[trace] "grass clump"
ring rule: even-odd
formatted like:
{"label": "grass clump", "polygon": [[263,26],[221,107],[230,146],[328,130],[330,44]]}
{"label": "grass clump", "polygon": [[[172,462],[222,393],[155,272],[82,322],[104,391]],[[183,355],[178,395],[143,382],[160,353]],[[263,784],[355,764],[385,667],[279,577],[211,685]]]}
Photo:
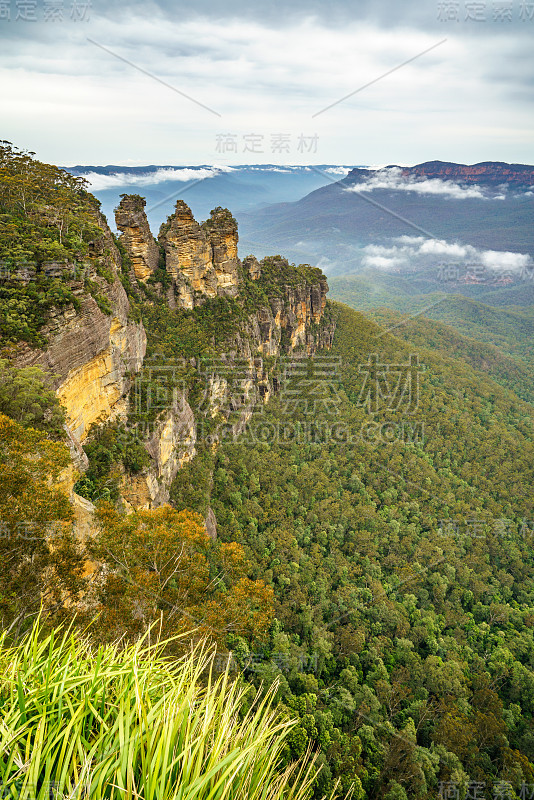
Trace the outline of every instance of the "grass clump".
{"label": "grass clump", "polygon": [[313,759],[305,758],[283,768],[285,744],[295,722],[281,718],[273,707],[274,688],[248,706],[245,699],[246,690],[238,680],[231,680],[228,671],[216,678],[213,672],[214,649],[203,643],[190,648],[186,655],[173,662],[163,656],[164,643],[150,644],[147,638],[123,649],[116,645],[94,648],[88,639],[71,631],[55,630],[45,635],[37,624],[22,642],[9,647],[4,633],[0,640],[0,779],[4,797],[46,799],[50,797],[143,800],[279,800],[303,800],[311,796],[317,772]]}

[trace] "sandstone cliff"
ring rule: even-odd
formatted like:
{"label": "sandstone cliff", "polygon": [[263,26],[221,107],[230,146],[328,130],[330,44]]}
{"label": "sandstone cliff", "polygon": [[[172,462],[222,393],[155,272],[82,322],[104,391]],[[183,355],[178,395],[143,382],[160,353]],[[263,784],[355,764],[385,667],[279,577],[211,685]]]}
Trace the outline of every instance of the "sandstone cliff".
{"label": "sandstone cliff", "polygon": [[[332,331],[328,332],[328,325],[319,331],[312,331],[322,322],[328,288],[325,276],[317,268],[298,269],[279,256],[263,259],[261,263],[253,256],[247,256],[241,265],[237,253],[238,237],[237,224],[229,211],[220,207],[211,212],[210,219],[200,225],[194,218],[190,209],[183,200],[178,200],[174,212],[161,227],[158,238],[165,252],[165,268],[174,283],[166,298],[171,306],[190,310],[204,302],[206,298],[225,297],[236,298],[245,305],[247,297],[246,279],[261,285],[263,298],[255,303],[256,307],[243,324],[247,337],[256,345],[252,349],[266,356],[275,356],[283,352],[301,349],[311,354],[319,347],[329,347]],[[144,201],[136,196],[124,195],[116,213],[117,226],[123,231],[121,240],[134,265],[139,258],[142,248],[154,242],[144,210]],[[134,230],[134,219],[136,235],[126,232]]]}
{"label": "sandstone cliff", "polygon": [[[334,323],[326,302],[327,283],[322,272],[307,265],[294,266],[278,256],[260,261],[251,256],[242,264],[238,257],[237,223],[229,211],[218,206],[201,225],[181,199],[155,241],[147,220],[143,197],[123,195],[115,214],[121,239],[116,240],[84,182],[50,165],[42,165],[3,148],[9,168],[1,178],[7,230],[21,237],[10,256],[6,271],[7,299],[3,307],[2,353],[18,366],[39,366],[47,372],[66,413],[66,428],[74,460],[61,477],[64,491],[71,497],[78,536],[88,538],[98,530],[93,511],[101,500],[122,501],[127,510],[160,506],[170,501],[172,482],[176,491],[201,477],[210,491],[210,465],[201,473],[200,462],[216,448],[225,426],[235,434],[241,432],[257,407],[278,391],[277,362],[282,356],[308,356],[331,343]],[[168,384],[153,375],[145,359],[148,340],[141,319],[150,320],[150,354],[166,378],[170,359],[180,367]],[[217,522],[208,502],[201,505],[209,535],[216,537]],[[189,508],[204,491],[195,489],[188,496]],[[157,402],[143,406],[136,401],[157,396]],[[185,466],[198,454],[199,469]]]}
{"label": "sandstone cliff", "polygon": [[69,307],[52,311],[43,331],[48,341],[46,348],[32,349],[28,344],[21,344],[15,349],[14,360],[18,366],[38,365],[51,374],[58,397],[66,409],[69,431],[75,441],[82,443],[93,423],[110,419],[124,409],[131,374],[140,369],[146,351],[146,335],[142,324],[129,319],[130,303],[119,278],[121,265],[120,256],[105,219],[100,217],[101,236],[91,244],[91,257],[82,265],[60,265],[72,278],[70,286],[79,302],[79,308]]}
{"label": "sandstone cliff", "polygon": [[[99,221],[99,234],[91,244],[90,255],[82,274],[76,274],[69,284],[80,305],[52,311],[46,324],[47,347],[37,350],[21,344],[16,353],[19,365],[39,364],[53,375],[58,397],[67,409],[69,433],[80,470],[88,464],[81,446],[93,424],[117,419],[141,442],[150,460],[134,475],[119,463],[117,473],[122,475],[120,494],[128,509],[152,508],[169,502],[169,490],[178,470],[195,456],[200,443],[203,448],[209,441],[215,447],[226,424],[235,435],[244,429],[258,403],[265,403],[278,389],[275,365],[280,356],[308,356],[331,345],[335,324],[326,304],[327,282],[321,271],[305,264],[297,267],[278,255],[258,261],[253,255],[239,261],[237,224],[228,210],[217,207],[208,220],[200,225],[182,200],[158,234],[164,261],[146,218],[144,200],[136,195],[123,197],[115,213],[121,241],[132,268],[126,285],[137,308],[160,303],[188,319],[207,320],[222,311],[221,300],[227,298],[231,324],[213,340],[209,360],[190,359],[187,369],[194,372],[204,400],[191,404],[188,384],[173,389],[167,401],[143,417],[132,415],[135,392],[130,392],[132,379],[154,381],[152,390],[159,391],[158,378],[151,378],[151,363],[144,364],[146,337],[142,323],[132,320],[130,302],[119,276],[125,276],[125,264],[103,217]],[[163,267],[169,277],[148,288],[145,281]],[[216,520],[208,515],[209,529],[215,536]],[[155,358],[161,368],[168,369],[168,360]]]}
{"label": "sandstone cliff", "polygon": [[236,221],[228,210],[219,207],[211,212],[210,219],[201,224],[208,237],[211,248],[212,261],[217,281],[217,294],[225,296],[236,296],[239,290],[238,253],[238,233]]}
{"label": "sandstone cliff", "polygon": [[403,174],[431,178],[451,179],[463,183],[489,184],[494,185],[507,184],[511,186],[530,186],[534,184],[534,167],[520,164],[510,164],[502,162],[482,162],[472,165],[466,165],[437,161],[433,161],[403,169]]}
{"label": "sandstone cliff", "polygon": [[[253,338],[258,342],[258,350],[265,356],[275,356],[296,351],[313,355],[317,349],[330,347],[335,326],[324,319],[328,286],[325,276],[318,270],[309,269],[301,275],[283,258],[278,256],[262,260],[260,263],[245,259],[245,263],[252,272],[253,280],[260,281],[268,266],[271,280],[266,287],[268,303],[261,305],[252,321],[254,333]],[[285,280],[290,274],[293,278],[292,283]]]}
{"label": "sandstone cliff", "polygon": [[158,507],[169,502],[169,488],[178,470],[194,457],[197,434],[195,416],[184,395],[179,394],[170,408],[161,414],[155,426],[146,434],[145,447],[151,458],[151,466],[136,477],[129,476],[123,480],[121,495],[128,505],[135,509],[142,508]]}
{"label": "sandstone cliff", "polygon": [[[206,222],[199,224],[186,204],[178,199],[174,212],[160,228],[159,239],[165,254],[165,269],[173,284],[161,300],[176,309],[193,312],[216,298],[227,297],[239,311],[239,324],[226,331],[223,344],[219,344],[213,358],[194,364],[203,384],[204,404],[193,413],[185,395],[180,395],[178,406],[175,395],[172,407],[160,412],[155,427],[143,437],[153,465],[135,478],[124,482],[122,495],[132,507],[153,507],[168,501],[170,484],[180,466],[195,455],[197,435],[205,443],[205,431],[209,429],[209,440],[214,443],[220,439],[220,426],[229,426],[233,435],[239,434],[250,419],[257,404],[266,402],[279,388],[274,366],[281,356],[312,356],[318,349],[330,347],[335,328],[334,320],[326,311],[328,286],[325,277],[319,269],[304,265],[297,267],[280,256],[265,258],[260,262],[253,256],[247,256],[241,264],[237,251],[238,235],[236,222],[228,210],[217,207]],[[137,197],[124,196],[117,211],[117,224],[123,227],[122,241],[130,258],[134,262],[140,241],[124,234],[132,226],[130,214],[135,214],[137,230],[143,232],[144,243],[152,240],[143,206]]]}
{"label": "sandstone cliff", "polygon": [[[503,162],[481,162],[473,165],[469,165],[438,161],[432,161],[416,165],[412,167],[399,167],[395,165],[388,165],[385,169],[400,169],[404,177],[409,177],[448,180],[468,184],[475,184],[492,186],[496,187],[504,183],[511,187],[524,188],[534,185],[534,167],[521,164],[510,164]],[[366,180],[377,173],[375,171],[366,169],[354,168],[342,182],[351,185]]]}

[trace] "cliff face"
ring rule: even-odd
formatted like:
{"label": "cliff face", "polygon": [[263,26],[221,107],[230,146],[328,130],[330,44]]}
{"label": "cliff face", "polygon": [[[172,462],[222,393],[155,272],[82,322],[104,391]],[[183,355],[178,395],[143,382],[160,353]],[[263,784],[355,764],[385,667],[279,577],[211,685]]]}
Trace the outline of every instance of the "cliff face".
{"label": "cliff face", "polygon": [[[399,167],[395,165],[389,165],[385,169],[400,169],[405,177],[451,180],[462,183],[495,186],[507,184],[513,187],[524,188],[534,185],[534,166],[519,164],[510,164],[503,162],[482,162],[472,165],[468,165],[438,161],[432,161],[416,165],[412,167]],[[351,185],[367,179],[377,172],[376,171],[355,168],[351,171],[343,181]]]}
{"label": "cliff face", "polygon": [[[193,358],[188,367],[202,377],[204,401],[193,409],[188,400],[189,389],[183,385],[150,423],[135,423],[133,432],[146,450],[151,462],[133,476],[120,464],[117,473],[123,475],[119,491],[128,509],[153,508],[169,502],[169,489],[179,469],[196,455],[199,440],[207,430],[214,447],[225,424],[238,434],[250,419],[257,404],[266,402],[278,390],[274,367],[280,356],[298,354],[306,357],[331,344],[335,325],[326,307],[327,280],[320,270],[305,265],[295,266],[279,256],[259,260],[250,255],[241,264],[237,250],[238,236],[236,223],[229,211],[217,207],[206,222],[199,224],[183,201],[177,202],[175,211],[160,231],[159,239],[165,256],[163,265],[171,281],[159,282],[149,290],[143,284],[161,266],[160,249],[150,231],[142,197],[124,195],[115,213],[121,241],[132,265],[130,282],[135,303],[161,303],[179,311],[192,312],[200,325],[205,310],[209,321],[220,306],[208,306],[214,298],[228,298],[230,327],[212,343],[213,367],[207,370]],[[50,314],[45,331],[49,345],[37,351],[23,344],[17,351],[18,365],[39,365],[52,374],[58,397],[66,408],[73,451],[78,449],[77,466],[83,470],[88,461],[80,447],[93,424],[118,418],[128,427],[131,379],[145,366],[146,336],[142,323],[131,320],[130,303],[119,277],[125,266],[104,218],[99,219],[99,234],[91,244],[90,256],[82,274],[68,283],[80,307],[67,306]],[[209,516],[210,532],[215,536],[216,520]]]}
{"label": "cliff face", "polygon": [[[2,338],[7,355],[16,366],[38,366],[46,371],[66,412],[68,441],[74,458],[61,480],[73,503],[76,529],[82,539],[94,535],[98,528],[93,511],[101,498],[121,499],[127,509],[152,508],[168,503],[175,474],[201,451],[204,456],[215,448],[225,429],[240,433],[258,405],[280,390],[281,356],[297,354],[304,357],[330,345],[335,325],[326,304],[327,283],[322,272],[307,265],[296,266],[279,257],[239,261],[237,223],[229,211],[218,206],[201,225],[181,199],[155,241],[146,218],[144,198],[124,195],[116,211],[116,222],[121,234],[118,244],[99,210],[99,204],[80,182],[50,165],[22,174],[17,158],[10,155],[9,170],[0,175],[3,202],[7,203],[7,229],[16,231],[33,260],[9,261],[6,278],[10,294],[6,321],[14,304],[25,310]],[[141,318],[154,320],[150,351],[164,379],[144,363],[148,341]],[[217,523],[212,510],[203,503],[208,533],[215,538]],[[192,477],[209,486],[209,474],[191,471]],[[166,372],[174,357],[177,363],[177,375]],[[24,197],[24,221],[22,225],[20,197]],[[191,335],[190,342],[176,340]]]}
{"label": "cliff face", "polygon": [[252,339],[257,342],[258,350],[264,356],[278,356],[285,353],[304,352],[308,355],[313,355],[318,348],[330,348],[335,326],[322,321],[326,303],[326,295],[328,288],[326,280],[322,280],[311,286],[304,283],[296,286],[288,286],[286,297],[271,297],[269,304],[260,307],[252,322]]}
{"label": "cliff face", "polygon": [[467,165],[444,162],[434,161],[403,169],[403,174],[432,178],[450,179],[463,183],[489,184],[493,185],[508,184],[512,186],[530,186],[534,184],[534,167],[520,164],[509,164],[502,162],[483,162],[472,165]]}
{"label": "cliff face", "polygon": [[[257,404],[266,402],[278,390],[272,364],[281,356],[296,354],[311,357],[319,348],[330,348],[336,323],[325,313],[328,285],[322,271],[305,265],[297,268],[279,255],[259,261],[253,256],[247,256],[241,265],[237,251],[238,235],[236,221],[226,209],[216,208],[206,222],[199,224],[184,201],[178,200],[174,212],[160,229],[159,240],[165,254],[165,268],[173,283],[160,302],[190,311],[217,297],[228,297],[242,310],[238,328],[228,332],[212,367],[203,373],[205,404],[196,420],[184,394],[178,404],[160,414],[155,428],[144,441],[153,465],[137,477],[124,482],[121,495],[133,507],[155,507],[168,501],[170,485],[178,469],[196,454],[196,438],[205,418],[217,421],[209,425],[211,442],[219,439],[219,425],[230,425],[233,434],[239,433],[250,419]],[[126,213],[134,213],[145,243],[152,239],[143,206],[134,198],[123,197],[117,212],[117,224],[123,226],[122,241],[133,263],[136,256],[136,240],[124,234],[132,225]]]}
{"label": "cliff face", "polygon": [[329,347],[332,333],[326,328],[313,334],[312,328],[320,326],[326,304],[327,283],[324,275],[317,269],[312,277],[294,274],[294,268],[282,257],[264,259],[261,263],[253,256],[248,256],[241,266],[237,253],[238,235],[236,221],[226,209],[218,208],[211,212],[211,218],[201,225],[195,221],[190,209],[183,201],[179,200],[174,213],[160,229],[159,239],[165,249],[167,272],[172,276],[176,289],[177,303],[188,309],[203,302],[203,297],[225,296],[237,298],[246,293],[240,273],[242,268],[249,279],[265,286],[265,301],[249,319],[245,326],[248,338],[256,344],[256,350],[266,357],[280,355],[282,351],[303,350],[311,354],[319,347]]}
{"label": "cliff face", "polygon": [[152,235],[144,209],[146,204],[145,199],[135,195],[127,195],[122,197],[121,201],[115,212],[116,227],[121,231],[121,240],[131,260],[135,276],[138,280],[144,281],[152,275],[158,266],[159,258],[159,248]]}
{"label": "cliff face", "polygon": [[327,325],[314,332],[314,328],[320,325],[326,305],[327,282],[323,278],[311,286],[303,282],[296,286],[287,286],[285,298],[272,298],[270,302],[271,315],[265,314],[265,309],[262,309],[263,317],[261,325],[263,337],[262,348],[265,355],[279,355],[284,338],[289,351],[303,350],[309,355],[313,355],[318,348],[330,346],[332,332]]}
{"label": "cliff face", "polygon": [[[69,307],[52,312],[43,331],[48,340],[47,348],[33,349],[24,343],[17,347],[14,360],[17,366],[38,365],[50,373],[59,399],[66,408],[68,426],[75,442],[83,441],[94,421],[111,419],[123,409],[129,385],[128,373],[136,373],[140,368],[146,351],[146,335],[142,324],[129,319],[130,304],[118,276],[121,258],[105,221],[102,217],[100,223],[102,235],[92,243],[92,258],[85,263],[81,274],[77,274],[73,264],[61,266],[75,277],[69,284],[80,304],[79,310]],[[92,286],[98,301],[86,290],[88,283]],[[104,270],[107,277],[100,276]]]}
{"label": "cliff face", "polygon": [[237,223],[228,210],[219,207],[211,212],[211,218],[202,224],[202,228],[206,233],[210,242],[212,262],[217,281],[217,294],[225,296],[237,296],[239,289],[238,256],[238,238]]}
{"label": "cliff face", "polygon": [[[87,358],[79,367],[69,370],[68,374],[57,390],[60,401],[67,409],[69,426],[75,437],[83,442],[91,425],[98,420],[108,420],[125,410],[125,396],[129,387],[129,380],[125,374],[129,372],[136,372],[140,369],[146,346],[146,338],[142,325],[129,324],[123,316],[113,316],[111,320],[100,326],[100,335],[98,340],[93,340],[91,349],[87,349],[87,338],[84,350],[79,352],[79,358],[84,353]],[[89,331],[82,329],[77,331],[76,340],[88,333],[95,334],[95,327],[91,326]],[[55,350],[65,338],[63,332],[58,338]],[[96,354],[90,357],[92,351]]]}
{"label": "cliff face", "polygon": [[258,280],[261,276],[261,268],[258,259],[252,255],[248,255],[243,261],[243,265],[249,277],[253,280]]}
{"label": "cliff face", "polygon": [[169,502],[169,488],[178,470],[196,455],[196,422],[194,414],[184,395],[179,394],[170,408],[161,415],[154,429],[145,442],[145,447],[151,458],[151,466],[140,475],[132,479],[131,475],[123,481],[121,495],[132,508],[142,508],[158,507]]}
{"label": "cliff face", "polygon": [[[265,356],[277,356],[282,352],[301,349],[312,355],[317,347],[329,347],[332,332],[328,333],[328,327],[312,332],[312,328],[320,327],[326,305],[327,282],[324,275],[317,269],[311,277],[298,274],[285,258],[277,257],[265,259],[260,263],[254,256],[247,256],[241,266],[238,256],[238,234],[236,221],[227,209],[218,208],[212,211],[210,219],[200,225],[194,218],[190,209],[182,200],[178,200],[174,212],[162,226],[158,237],[165,253],[165,268],[173,283],[172,287],[167,293],[167,300],[171,307],[180,307],[190,310],[203,303],[205,298],[228,297],[240,299],[241,295],[246,295],[242,274],[264,287],[264,303],[259,303],[256,313],[252,313],[245,325],[247,336],[256,345],[253,349]],[[141,198],[124,196],[116,212],[117,225],[123,230],[121,239],[133,263],[142,249],[140,242],[146,247],[153,241]],[[132,216],[136,222],[137,239],[129,232],[133,230]]]}

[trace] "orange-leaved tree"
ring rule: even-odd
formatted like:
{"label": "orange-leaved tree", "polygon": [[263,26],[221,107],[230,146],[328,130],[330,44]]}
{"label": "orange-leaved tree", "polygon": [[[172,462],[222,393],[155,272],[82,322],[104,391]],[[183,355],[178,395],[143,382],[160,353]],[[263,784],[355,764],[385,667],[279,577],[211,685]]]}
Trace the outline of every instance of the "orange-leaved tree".
{"label": "orange-leaved tree", "polygon": [[241,547],[234,543],[226,544],[211,540],[207,534],[201,516],[186,510],[178,511],[169,506],[123,515],[110,503],[102,503],[97,511],[101,530],[91,547],[92,556],[102,564],[98,599],[101,613],[99,628],[105,638],[125,637],[131,639],[145,632],[149,625],[158,621],[165,636],[188,629],[195,630],[198,636],[208,635],[222,643],[229,632],[245,636],[251,641],[264,636],[272,619],[273,591],[261,581],[253,581],[247,575],[249,567]]}

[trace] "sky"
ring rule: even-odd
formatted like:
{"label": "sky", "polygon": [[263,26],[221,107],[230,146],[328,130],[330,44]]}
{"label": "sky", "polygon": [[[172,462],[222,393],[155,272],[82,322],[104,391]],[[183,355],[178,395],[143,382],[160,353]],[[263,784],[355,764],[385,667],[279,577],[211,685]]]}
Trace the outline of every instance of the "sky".
{"label": "sky", "polygon": [[436,159],[466,163],[491,160],[534,164],[534,0],[451,0],[354,0],[271,2],[203,0],[130,3],[103,0],[0,0],[0,101],[1,137],[36,153],[39,159],[65,166],[81,165],[320,164],[408,165]]}

